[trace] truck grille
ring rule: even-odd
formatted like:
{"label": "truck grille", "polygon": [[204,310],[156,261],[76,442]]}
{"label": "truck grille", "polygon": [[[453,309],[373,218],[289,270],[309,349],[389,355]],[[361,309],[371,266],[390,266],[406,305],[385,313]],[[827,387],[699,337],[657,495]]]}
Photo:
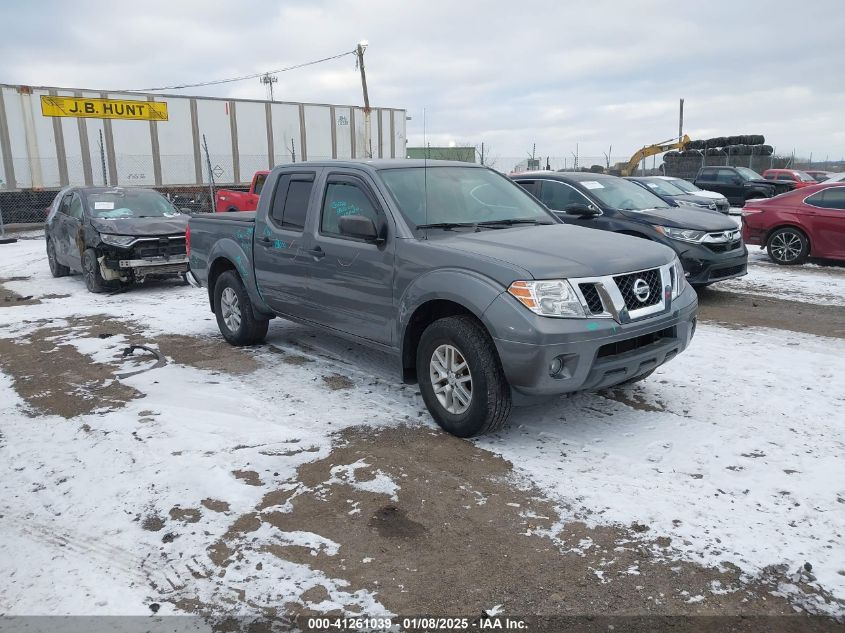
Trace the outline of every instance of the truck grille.
{"label": "truck grille", "polygon": [[579,284],[579,288],[588,306],[588,308],[591,314],[602,314],[604,310],[603,304],[595,284],[591,283],[584,283]]}
{"label": "truck grille", "polygon": [[607,344],[600,347],[597,354],[598,358],[603,358],[615,356],[640,349],[665,339],[675,337],[675,328],[671,327],[665,329],[631,338]]}
{"label": "truck grille", "polygon": [[147,259],[159,257],[185,256],[186,252],[186,244],[184,235],[146,239],[137,242],[132,249],[132,259]]}
{"label": "truck grille", "polygon": [[[626,308],[631,311],[655,305],[661,301],[662,293],[662,282],[659,268],[645,271],[615,276],[613,278],[624,300]],[[648,285],[648,295],[642,298],[645,294],[641,289],[639,298],[635,290],[635,286],[642,289],[642,283],[638,283],[640,280]]]}

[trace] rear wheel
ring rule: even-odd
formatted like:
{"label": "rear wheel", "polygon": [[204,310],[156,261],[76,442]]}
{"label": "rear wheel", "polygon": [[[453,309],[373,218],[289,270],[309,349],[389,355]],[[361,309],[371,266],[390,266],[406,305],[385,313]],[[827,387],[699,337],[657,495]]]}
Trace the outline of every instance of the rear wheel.
{"label": "rear wheel", "polygon": [[240,278],[234,271],[229,270],[221,274],[215,285],[214,296],[215,313],[219,329],[226,340],[231,344],[237,346],[253,345],[263,341],[268,330],[269,321],[255,316],[250,299]]}
{"label": "rear wheel", "polygon": [[422,397],[434,420],[446,431],[460,437],[470,437],[498,430],[505,425],[511,409],[511,393],[492,340],[482,326],[470,316],[454,316],[437,320],[426,328],[421,337],[417,351],[416,368]]}
{"label": "rear wheel", "polygon": [[47,243],[46,245],[48,261],[49,266],[52,276],[57,278],[66,276],[70,274],[69,267],[63,265],[58,262],[54,245],[51,239],[47,239]]}
{"label": "rear wheel", "polygon": [[790,227],[786,227],[774,231],[769,237],[767,241],[767,251],[770,258],[776,263],[782,265],[796,265],[803,264],[806,260],[809,254],[809,250],[810,246],[807,238],[800,230]]}

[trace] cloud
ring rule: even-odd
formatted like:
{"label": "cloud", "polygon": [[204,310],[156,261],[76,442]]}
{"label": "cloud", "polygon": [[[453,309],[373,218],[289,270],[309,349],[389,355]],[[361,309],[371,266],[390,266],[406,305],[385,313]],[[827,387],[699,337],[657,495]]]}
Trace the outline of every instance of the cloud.
{"label": "cloud", "polygon": [[[502,156],[524,157],[536,143],[540,155],[569,156],[578,144],[580,155],[599,156],[611,145],[620,157],[641,146],[677,135],[677,98],[686,98],[685,129],[694,136],[760,133],[779,150],[840,158],[845,152],[845,134],[841,130],[845,96],[837,71],[845,65],[838,0],[818,0],[797,26],[794,10],[774,10],[771,1],[684,3],[656,0],[624,4],[607,0],[530,3],[430,0],[415,2],[336,0],[237,3],[193,0],[176,2],[153,0],[132,6],[104,1],[89,2],[4,2],[0,19],[7,26],[0,47],[2,82],[92,88],[141,88],[216,79],[283,67],[352,49],[361,38],[369,40],[366,62],[372,104],[408,109],[410,143],[421,144],[424,109],[429,142],[467,141],[491,145]],[[351,56],[279,75],[277,99],[361,104],[360,80]],[[265,89],[256,79],[241,83],[181,91],[185,94],[263,98]]]}

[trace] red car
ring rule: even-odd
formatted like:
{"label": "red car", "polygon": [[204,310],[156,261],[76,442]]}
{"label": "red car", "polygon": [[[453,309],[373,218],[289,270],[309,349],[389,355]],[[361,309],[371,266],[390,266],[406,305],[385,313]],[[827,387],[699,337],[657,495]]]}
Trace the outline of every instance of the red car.
{"label": "red car", "polygon": [[824,183],[798,189],[771,198],[748,200],[742,210],[742,222],[743,238],[747,244],[765,246],[771,259],[777,264],[792,265],[804,263],[808,257],[845,260],[845,182],[837,183]]}
{"label": "red car", "polygon": [[791,169],[769,169],[763,172],[763,178],[770,180],[784,181],[791,183],[794,188],[800,188],[817,184],[817,180],[807,173],[803,171]]}

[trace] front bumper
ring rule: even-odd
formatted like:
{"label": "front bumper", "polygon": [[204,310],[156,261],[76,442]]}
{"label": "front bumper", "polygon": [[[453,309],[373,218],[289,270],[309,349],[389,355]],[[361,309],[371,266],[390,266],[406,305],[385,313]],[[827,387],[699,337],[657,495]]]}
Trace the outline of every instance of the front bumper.
{"label": "front bumper", "polygon": [[[538,316],[527,310],[507,294],[500,295],[484,313],[484,320],[491,332],[506,376],[513,390],[522,395],[533,397],[551,396],[571,392],[605,388],[645,374],[674,357],[685,349],[694,333],[697,310],[697,298],[693,289],[688,286],[664,313],[623,324],[608,318],[558,319]],[[555,375],[551,373],[558,360],[561,368]]]}
{"label": "front bumper", "polygon": [[677,241],[664,242],[675,249],[680,259],[685,272],[688,283],[695,285],[704,285],[747,274],[747,261],[748,251],[744,243],[738,248],[724,252],[715,252],[706,246],[698,244],[689,244]]}

